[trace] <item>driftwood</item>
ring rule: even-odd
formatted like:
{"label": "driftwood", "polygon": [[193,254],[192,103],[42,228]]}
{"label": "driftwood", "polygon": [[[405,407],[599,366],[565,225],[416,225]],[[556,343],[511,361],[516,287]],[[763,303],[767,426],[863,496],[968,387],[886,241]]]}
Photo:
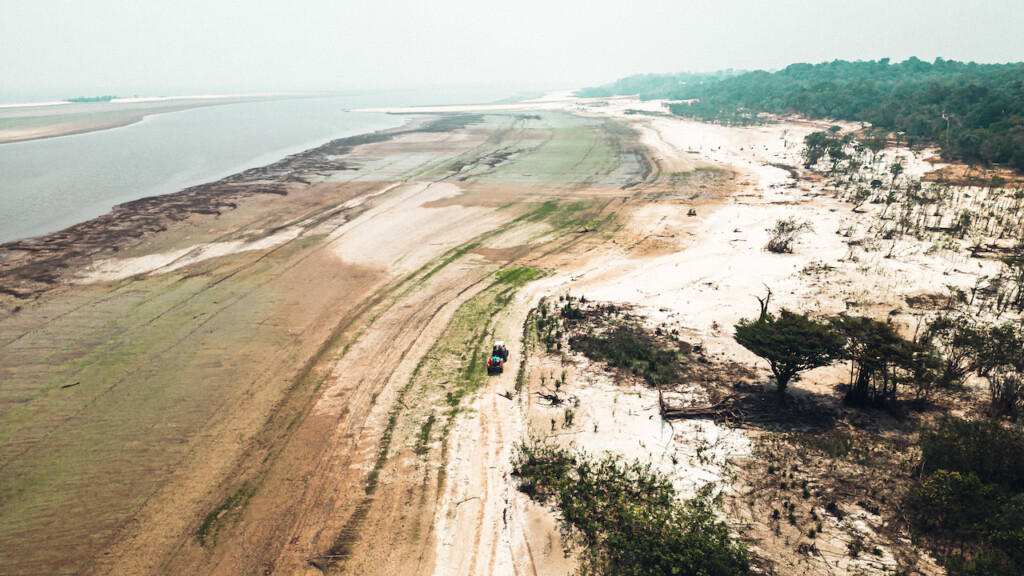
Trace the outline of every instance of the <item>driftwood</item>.
{"label": "driftwood", "polygon": [[759,302],[760,308],[760,312],[759,319],[764,320],[768,313],[768,309],[772,295],[773,295],[771,288],[767,284],[763,284],[767,291],[766,297],[762,298],[755,296],[755,297]]}
{"label": "driftwood", "polygon": [[696,406],[688,407],[670,407],[665,401],[662,391],[659,390],[659,406],[662,417],[667,420],[691,418],[718,417],[722,411],[731,407],[731,401],[727,399],[713,405]]}
{"label": "driftwood", "polygon": [[539,391],[535,393],[540,397],[546,400],[553,406],[560,405],[564,400],[558,396],[557,393],[553,394],[550,394]]}
{"label": "driftwood", "polygon": [[673,408],[663,407],[661,411],[662,417],[666,420],[684,419],[693,418],[712,418],[716,420],[745,420],[743,413],[729,401],[725,401],[712,405]]}
{"label": "driftwood", "polygon": [[681,407],[672,407],[665,402],[661,391],[659,391],[659,400],[660,412],[663,419],[670,420],[696,418],[710,418],[718,422],[760,422],[779,420],[781,415],[775,414],[747,414],[734,398],[728,398],[715,404],[699,406]]}

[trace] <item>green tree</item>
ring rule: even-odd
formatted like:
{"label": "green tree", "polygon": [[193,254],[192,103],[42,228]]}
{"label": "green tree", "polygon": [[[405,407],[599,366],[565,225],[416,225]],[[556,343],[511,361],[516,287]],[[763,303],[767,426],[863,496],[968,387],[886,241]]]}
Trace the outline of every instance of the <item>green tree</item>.
{"label": "green tree", "polygon": [[922,452],[922,463],[925,473],[942,469],[964,473],[976,474],[983,483],[999,485],[1002,489],[1012,492],[1024,492],[1024,436],[992,420],[963,420],[952,418],[942,418],[935,423],[922,428],[919,441]]}
{"label": "green tree", "polygon": [[938,378],[940,363],[931,346],[908,341],[900,336],[892,325],[863,316],[849,316],[844,314],[832,321],[832,327],[845,337],[846,344],[843,357],[851,361],[851,379],[844,401],[853,406],[883,406],[896,401],[898,384],[903,383],[914,385],[918,390],[918,396],[922,397]]}
{"label": "green tree", "polygon": [[804,315],[782,309],[778,316],[769,313],[754,321],[743,319],[736,325],[734,338],[741,345],[768,362],[777,382],[777,401],[780,406],[785,405],[785,389],[792,378],[800,372],[829,364],[835,359],[840,357],[844,348],[844,339],[828,325],[814,320]]}

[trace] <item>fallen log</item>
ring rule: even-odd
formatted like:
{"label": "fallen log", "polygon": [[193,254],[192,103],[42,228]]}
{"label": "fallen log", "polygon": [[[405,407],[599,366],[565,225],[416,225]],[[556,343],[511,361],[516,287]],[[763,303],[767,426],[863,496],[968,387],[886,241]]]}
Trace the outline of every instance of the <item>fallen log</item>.
{"label": "fallen log", "polygon": [[552,394],[544,393],[539,391],[535,393],[540,397],[550,402],[551,406],[559,405],[564,401],[556,394]]}
{"label": "fallen log", "polygon": [[660,412],[663,419],[668,420],[695,418],[711,418],[717,421],[741,421],[749,419],[739,407],[731,397],[715,404],[709,405],[681,407],[671,407],[664,401],[663,394],[659,390],[659,400]]}

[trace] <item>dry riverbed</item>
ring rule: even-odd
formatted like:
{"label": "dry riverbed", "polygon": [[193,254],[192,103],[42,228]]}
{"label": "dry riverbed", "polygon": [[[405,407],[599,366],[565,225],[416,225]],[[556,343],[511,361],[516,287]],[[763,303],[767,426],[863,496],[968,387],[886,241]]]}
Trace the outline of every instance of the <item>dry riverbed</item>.
{"label": "dry riverbed", "polygon": [[[724,128],[665,117],[650,102],[548,99],[513,107],[425,111],[405,128],[341,140],[208,185],[120,206],[111,214],[35,241],[4,244],[0,252],[0,562],[8,573],[164,574],[565,574],[575,567],[574,550],[565,550],[555,513],[522,495],[510,473],[513,446],[530,435],[595,452],[610,450],[655,464],[686,497],[707,486],[719,495],[723,517],[752,548],[758,569],[781,574],[829,573],[846,568],[876,573],[913,562],[925,574],[935,566],[887,528],[885,510],[868,511],[877,496],[829,492],[821,463],[787,460],[768,476],[767,463],[790,453],[774,446],[782,428],[733,419],[662,420],[658,390],[572,351],[541,347],[531,329],[531,310],[564,294],[628,308],[650,328],[675,334],[707,368],[663,391],[673,402],[739,396],[761,399],[766,370],[730,338],[734,322],[757,313],[757,296],[770,284],[777,305],[821,313],[898,308],[906,297],[973,280],[957,257],[918,253],[896,259],[866,254],[853,262],[839,230],[861,217],[796,169],[802,136],[822,125],[787,122],[763,128]],[[787,215],[814,221],[792,256],[764,252],[768,226]],[[793,385],[804,410],[834,401],[842,370],[819,370]],[[814,498],[776,494],[778,504],[757,497],[785,471],[786,485],[811,480]],[[506,340],[513,354],[503,374],[487,378],[483,362],[494,338]],[[770,511],[785,499],[801,503],[799,526],[773,523]],[[556,382],[575,412],[543,400]],[[823,523],[814,542],[805,535],[813,514]],[[868,552],[850,557],[846,544],[862,538]],[[884,434],[896,424],[883,422],[863,433]],[[831,501],[845,512],[826,516]]]}

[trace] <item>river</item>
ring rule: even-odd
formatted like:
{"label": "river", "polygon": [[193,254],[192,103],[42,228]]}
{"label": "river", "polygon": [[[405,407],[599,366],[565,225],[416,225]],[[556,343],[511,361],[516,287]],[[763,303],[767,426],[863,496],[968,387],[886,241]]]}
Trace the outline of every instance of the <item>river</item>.
{"label": "river", "polygon": [[0,144],[0,242],[23,239],[56,231],[109,212],[113,206],[130,200],[174,192],[272,162],[341,137],[395,127],[405,122],[401,116],[350,112],[346,109],[369,107],[489,102],[509,94],[493,90],[434,91],[381,92],[249,102],[196,108],[178,112],[151,115],[136,124],[114,129],[32,141]]}

